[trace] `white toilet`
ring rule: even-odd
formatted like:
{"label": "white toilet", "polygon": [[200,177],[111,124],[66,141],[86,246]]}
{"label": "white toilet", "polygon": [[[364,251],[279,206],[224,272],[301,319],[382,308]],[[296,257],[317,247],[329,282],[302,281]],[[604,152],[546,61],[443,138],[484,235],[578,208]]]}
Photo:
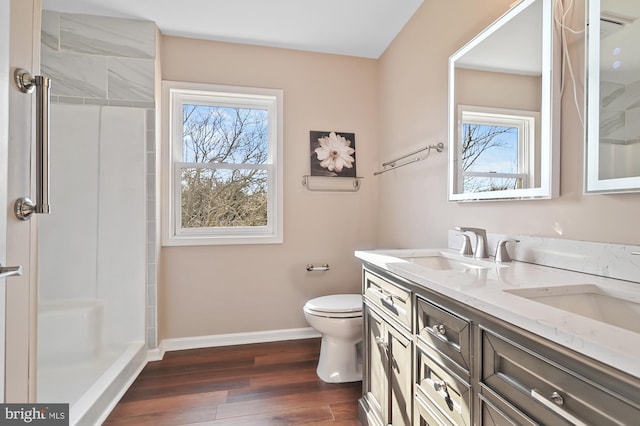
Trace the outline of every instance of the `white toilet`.
{"label": "white toilet", "polygon": [[305,305],[303,309],[306,319],[313,328],[322,334],[321,348],[317,371],[319,378],[326,382],[334,383],[358,381],[362,379],[362,364],[360,350],[360,343],[363,337],[362,294],[339,294],[319,297],[309,300]]}

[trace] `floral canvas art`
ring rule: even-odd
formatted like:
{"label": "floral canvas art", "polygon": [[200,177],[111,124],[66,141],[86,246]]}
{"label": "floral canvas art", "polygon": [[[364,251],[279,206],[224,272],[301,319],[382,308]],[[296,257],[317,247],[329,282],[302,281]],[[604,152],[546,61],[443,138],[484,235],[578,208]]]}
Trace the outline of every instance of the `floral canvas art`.
{"label": "floral canvas art", "polygon": [[310,131],[311,176],[320,176],[356,177],[355,137],[355,133],[312,131]]}

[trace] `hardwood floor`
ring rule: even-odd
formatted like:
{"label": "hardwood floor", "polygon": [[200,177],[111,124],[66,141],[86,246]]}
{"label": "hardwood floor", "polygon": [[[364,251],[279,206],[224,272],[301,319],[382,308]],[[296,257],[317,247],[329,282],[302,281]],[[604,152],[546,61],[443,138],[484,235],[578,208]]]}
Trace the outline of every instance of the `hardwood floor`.
{"label": "hardwood floor", "polygon": [[200,425],[359,425],[357,418],[357,401],[361,394],[361,382],[338,384],[328,384],[321,381],[315,373],[320,347],[320,339],[289,341],[167,352],[163,360],[148,363],[103,425],[161,426]]}

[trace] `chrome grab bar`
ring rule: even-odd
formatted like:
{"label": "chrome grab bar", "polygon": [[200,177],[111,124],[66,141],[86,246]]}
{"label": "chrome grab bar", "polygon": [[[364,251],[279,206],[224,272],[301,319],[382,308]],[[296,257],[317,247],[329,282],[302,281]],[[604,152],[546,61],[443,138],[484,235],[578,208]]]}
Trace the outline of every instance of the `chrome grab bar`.
{"label": "chrome grab bar", "polygon": [[5,278],[7,278],[13,276],[21,276],[23,272],[23,267],[21,266],[5,267],[0,265],[0,279]]}
{"label": "chrome grab bar", "polygon": [[36,199],[35,204],[31,199],[24,197],[16,200],[14,207],[14,212],[17,217],[22,220],[28,220],[33,213],[40,214],[46,214],[50,213],[49,201],[49,112],[50,78],[43,76],[33,76],[24,69],[16,69],[14,74],[16,86],[24,93],[32,93],[36,88]]}

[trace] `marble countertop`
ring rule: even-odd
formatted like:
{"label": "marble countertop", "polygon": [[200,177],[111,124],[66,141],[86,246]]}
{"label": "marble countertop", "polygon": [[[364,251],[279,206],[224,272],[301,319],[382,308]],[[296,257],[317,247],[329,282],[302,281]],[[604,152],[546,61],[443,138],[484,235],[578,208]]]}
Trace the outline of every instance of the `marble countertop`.
{"label": "marble countertop", "polygon": [[[456,250],[449,249],[407,250],[386,250],[356,251],[354,256],[364,261],[486,313],[634,376],[640,379],[640,333],[546,305],[509,292],[524,288],[542,288],[572,285],[596,285],[607,293],[640,304],[640,284],[632,282],[517,261],[501,264],[496,263],[489,259],[483,261],[469,260],[481,264],[482,268],[461,271],[431,269],[412,262],[406,258],[429,256],[442,252],[455,257],[461,257]],[[627,318],[630,324],[640,322],[640,311],[634,310],[635,317]]]}

